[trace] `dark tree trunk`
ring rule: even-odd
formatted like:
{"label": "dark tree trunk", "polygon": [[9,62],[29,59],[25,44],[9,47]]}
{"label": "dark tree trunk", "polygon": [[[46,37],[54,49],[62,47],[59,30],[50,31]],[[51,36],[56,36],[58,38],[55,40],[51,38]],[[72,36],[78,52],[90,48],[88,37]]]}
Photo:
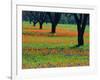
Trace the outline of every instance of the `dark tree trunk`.
{"label": "dark tree trunk", "polygon": [[74,14],[75,20],[77,25],[78,37],[78,46],[77,44],[78,47],[84,45],[84,33],[86,25],[88,14],[80,14],[80,18],[78,18],[77,14]]}
{"label": "dark tree trunk", "polygon": [[78,46],[80,46],[84,45],[84,41],[83,34],[81,30],[78,30]]}
{"label": "dark tree trunk", "polygon": [[40,29],[42,29],[42,24],[44,23],[40,23]]}
{"label": "dark tree trunk", "polygon": [[49,17],[52,24],[51,33],[56,33],[56,27],[60,19],[61,15],[60,13],[56,13],[50,14],[52,13],[47,13]]}
{"label": "dark tree trunk", "polygon": [[51,34],[52,33],[56,33],[56,24],[52,24]]}

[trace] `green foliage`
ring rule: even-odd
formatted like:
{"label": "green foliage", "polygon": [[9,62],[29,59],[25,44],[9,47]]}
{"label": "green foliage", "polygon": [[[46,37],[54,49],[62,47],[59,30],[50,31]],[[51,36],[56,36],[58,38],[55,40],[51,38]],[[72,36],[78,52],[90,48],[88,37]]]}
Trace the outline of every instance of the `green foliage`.
{"label": "green foliage", "polygon": [[[46,16],[46,20],[45,18],[46,22],[50,22],[50,19],[46,13],[47,12],[43,12],[31,11],[23,11],[22,14],[22,20],[25,21],[29,21],[31,19],[35,21],[37,21],[37,19],[41,20],[41,18],[39,18],[41,14],[42,16],[42,18],[45,16]],[[61,24],[66,24],[64,23],[69,24],[76,24],[73,14],[73,13],[58,13],[62,15],[61,16],[60,20],[58,24],[60,23]],[[89,24],[89,15],[88,17],[87,24]],[[55,14],[55,12],[51,12],[51,14]],[[79,18],[79,13],[74,13],[77,14],[78,16]],[[43,17],[43,13],[44,15]],[[44,20],[43,22],[45,22]]]}

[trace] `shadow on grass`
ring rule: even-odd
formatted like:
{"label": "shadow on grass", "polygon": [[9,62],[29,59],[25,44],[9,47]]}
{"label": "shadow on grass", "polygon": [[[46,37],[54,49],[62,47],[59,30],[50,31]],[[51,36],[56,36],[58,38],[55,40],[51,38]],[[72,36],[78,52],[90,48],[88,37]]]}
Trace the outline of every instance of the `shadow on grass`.
{"label": "shadow on grass", "polygon": [[71,49],[76,49],[84,46],[80,45],[74,45],[69,47]]}

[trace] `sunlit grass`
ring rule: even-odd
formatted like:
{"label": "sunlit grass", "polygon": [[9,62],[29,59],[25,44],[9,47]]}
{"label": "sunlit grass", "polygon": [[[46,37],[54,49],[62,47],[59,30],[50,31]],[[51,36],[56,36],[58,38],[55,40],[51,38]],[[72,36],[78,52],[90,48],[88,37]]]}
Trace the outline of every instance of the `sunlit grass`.
{"label": "sunlit grass", "polygon": [[[24,54],[23,59],[23,64],[30,64],[26,66],[26,67],[24,65],[23,68],[25,67],[27,70],[27,68],[40,68],[38,67],[43,68],[44,68],[47,67],[45,68],[50,67],[62,67],[71,66],[69,67],[76,66],[82,66],[89,65],[88,59],[89,60],[88,56],[73,55],[65,55],[61,53],[55,54],[42,55],[38,54],[34,55],[35,54],[26,54],[28,53]],[[32,66],[29,66],[30,65]]]}
{"label": "sunlit grass", "polygon": [[[70,30],[73,31],[77,31],[77,25],[73,24],[57,24],[57,29],[69,30],[70,32]],[[33,29],[38,29],[36,28],[34,28],[33,23],[29,24],[29,22],[28,21],[24,21],[22,22],[24,29],[26,28]],[[51,29],[51,23],[46,23],[48,24],[45,23],[43,24],[44,28],[43,29],[45,30],[48,29],[46,30]],[[85,29],[85,32],[89,32],[89,26],[87,25]],[[39,30],[39,26],[40,26],[38,22],[36,25],[36,27],[37,27],[37,25]]]}

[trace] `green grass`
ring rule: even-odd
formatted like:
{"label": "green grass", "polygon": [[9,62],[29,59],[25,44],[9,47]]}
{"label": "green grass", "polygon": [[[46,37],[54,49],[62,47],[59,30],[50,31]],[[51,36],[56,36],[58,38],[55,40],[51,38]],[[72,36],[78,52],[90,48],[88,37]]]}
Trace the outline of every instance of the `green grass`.
{"label": "green grass", "polygon": [[[43,32],[35,32],[32,30],[39,30],[39,24],[35,25],[37,26],[35,27],[31,24],[28,23],[30,22],[25,22],[24,20],[23,24],[23,28],[22,26],[23,30],[22,33],[24,36],[22,42],[23,40],[22,47],[22,65],[23,63],[22,67],[23,69],[36,68],[40,68],[57,67],[67,67],[71,66],[69,67],[76,66],[85,66],[89,65],[89,38],[88,36],[84,36],[84,44],[85,42],[84,46],[79,47],[77,48],[73,48],[77,43],[77,36],[57,36],[54,34],[53,36],[51,33],[47,32],[41,33]],[[57,26],[57,30],[62,29],[64,31],[77,32],[77,26],[74,24],[58,24]],[[43,26],[43,30],[51,30],[51,25],[49,22],[48,24],[44,23]],[[87,26],[85,30],[86,31],[84,32],[89,34],[89,27]],[[38,34],[43,35],[41,36],[37,36]],[[59,32],[56,33],[59,34]]]}
{"label": "green grass", "polygon": [[[78,25],[72,24],[57,24],[58,27],[62,28],[68,30],[66,29],[73,31],[77,31],[77,30],[76,26]],[[23,24],[24,28],[27,27],[32,27],[33,25],[33,23],[29,24],[29,22],[25,21],[23,21]],[[51,23],[46,23],[48,24],[44,23],[43,25],[45,28],[43,29],[51,29]],[[89,26],[87,24],[85,31],[85,32],[89,32]],[[36,26],[39,26],[39,23],[37,23]]]}
{"label": "green grass", "polygon": [[74,55],[70,56],[66,55],[66,56],[60,53],[56,54],[48,54],[47,56],[39,55],[25,54],[24,55],[23,60],[23,64],[28,64],[32,66],[26,66],[29,68],[37,68],[41,67],[39,68],[43,67],[41,68],[46,67],[57,67],[72,66],[77,66],[84,65],[85,62],[88,66],[89,62],[88,64],[88,58],[89,60],[88,56],[84,56]]}

